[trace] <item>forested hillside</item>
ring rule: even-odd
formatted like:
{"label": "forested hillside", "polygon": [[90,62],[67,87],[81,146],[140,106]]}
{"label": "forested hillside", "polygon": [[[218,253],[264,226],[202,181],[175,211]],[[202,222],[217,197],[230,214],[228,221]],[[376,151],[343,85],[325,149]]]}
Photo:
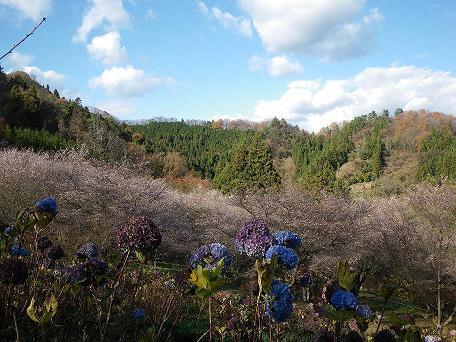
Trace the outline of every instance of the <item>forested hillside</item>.
{"label": "forested hillside", "polygon": [[456,179],[456,141],[454,117],[439,113],[419,112],[403,112],[398,108],[392,116],[386,111],[361,115],[349,122],[333,124],[317,133],[309,133],[278,119],[261,123],[242,121],[197,121],[151,120],[145,123],[122,123],[100,111],[83,107],[79,98],[72,100],[61,97],[58,91],[36,83],[24,72],[15,72],[7,75],[0,72],[0,139],[2,146],[13,146],[41,151],[69,149],[80,149],[91,157],[113,163],[125,162],[137,166],[137,170],[155,178],[165,177],[173,181],[182,180],[199,185],[215,187],[226,193],[255,189],[278,188],[287,181],[299,184],[302,188],[313,191],[325,190],[336,193],[373,194],[400,193],[417,182]]}

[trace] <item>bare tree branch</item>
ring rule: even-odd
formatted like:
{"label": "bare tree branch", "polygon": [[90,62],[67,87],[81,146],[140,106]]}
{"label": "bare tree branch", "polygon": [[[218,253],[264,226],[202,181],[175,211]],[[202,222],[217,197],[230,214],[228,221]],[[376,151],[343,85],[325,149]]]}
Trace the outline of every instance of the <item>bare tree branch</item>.
{"label": "bare tree branch", "polygon": [[47,18],[43,17],[39,24],[35,26],[33,30],[24,37],[23,39],[13,46],[10,50],[0,57],[0,61],[1,60],[8,55],[12,53],[14,49],[24,42],[29,36],[33,35],[36,30],[47,20],[45,19]]}

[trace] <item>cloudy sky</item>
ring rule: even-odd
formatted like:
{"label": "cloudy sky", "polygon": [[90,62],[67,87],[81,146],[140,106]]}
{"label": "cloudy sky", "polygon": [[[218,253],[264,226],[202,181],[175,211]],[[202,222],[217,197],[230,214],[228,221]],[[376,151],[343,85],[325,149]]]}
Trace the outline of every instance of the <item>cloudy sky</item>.
{"label": "cloudy sky", "polygon": [[456,27],[456,0],[202,0],[0,0],[0,49],[1,55],[23,37],[45,15],[48,21],[1,64],[7,70],[23,70],[35,76],[40,83],[49,85],[68,97],[80,97],[85,105],[95,106],[108,111],[122,119],[140,119],[162,116],[188,119],[243,118],[258,121],[279,117],[308,130],[315,131],[324,126],[375,110],[402,108],[407,109],[429,109],[456,115]]}

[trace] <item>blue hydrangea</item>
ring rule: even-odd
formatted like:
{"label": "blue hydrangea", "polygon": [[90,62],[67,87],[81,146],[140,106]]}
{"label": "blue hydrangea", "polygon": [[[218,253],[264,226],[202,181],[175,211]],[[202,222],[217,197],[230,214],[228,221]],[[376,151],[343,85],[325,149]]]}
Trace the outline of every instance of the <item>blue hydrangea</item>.
{"label": "blue hydrangea", "polygon": [[141,320],[145,318],[145,313],[144,309],[140,308],[141,309],[135,309],[132,314],[133,318],[136,320]]}
{"label": "blue hydrangea", "polygon": [[9,227],[5,228],[4,233],[6,235],[10,235],[14,230],[13,226],[7,226]]}
{"label": "blue hydrangea", "polygon": [[355,296],[350,292],[342,290],[337,290],[339,291],[334,292],[331,297],[331,303],[336,309],[337,310],[344,310],[348,309],[355,310],[358,306],[358,302]]}
{"label": "blue hydrangea", "polygon": [[274,280],[271,285],[270,294],[274,299],[273,299],[272,303],[267,303],[266,308],[265,315],[272,318],[273,321],[277,323],[282,323],[289,319],[293,309],[293,297],[292,293],[291,288],[288,284],[283,283],[277,280]]}
{"label": "blue hydrangea", "polygon": [[208,269],[216,267],[219,261],[223,259],[222,265],[223,269],[222,272],[225,273],[232,262],[232,258],[227,247],[219,243],[213,243],[208,245],[204,245],[197,249],[191,256],[189,262],[192,269],[196,268],[199,265],[201,265]]}
{"label": "blue hydrangea", "polygon": [[58,207],[56,202],[54,198],[50,197],[46,197],[37,202],[36,205],[37,210],[43,213],[52,214],[57,214],[58,210]]}
{"label": "blue hydrangea", "polygon": [[373,315],[373,314],[370,308],[366,305],[358,305],[356,308],[356,312],[358,315],[367,319],[370,319]]}
{"label": "blue hydrangea", "polygon": [[20,256],[25,257],[30,256],[31,252],[27,249],[16,245],[13,245],[11,249],[11,254],[14,256]]}
{"label": "blue hydrangea", "polygon": [[297,234],[293,232],[284,230],[286,231],[279,231],[277,232],[273,235],[276,241],[276,245],[280,245],[285,247],[294,248],[298,247],[301,243],[302,242],[301,237]]}
{"label": "blue hydrangea", "polygon": [[267,250],[265,254],[266,260],[270,261],[273,256],[277,255],[278,262],[286,268],[288,269],[292,269],[296,267],[298,263],[299,259],[297,254],[293,249],[278,245],[274,245]]}

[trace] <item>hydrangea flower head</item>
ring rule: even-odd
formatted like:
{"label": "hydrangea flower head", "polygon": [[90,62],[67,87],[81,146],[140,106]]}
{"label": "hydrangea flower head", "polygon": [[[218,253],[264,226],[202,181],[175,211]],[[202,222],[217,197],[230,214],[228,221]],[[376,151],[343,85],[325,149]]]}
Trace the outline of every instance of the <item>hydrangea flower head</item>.
{"label": "hydrangea flower head", "polygon": [[0,265],[0,276],[3,283],[17,285],[25,283],[28,277],[28,268],[26,264],[22,260],[15,258],[7,259]]}
{"label": "hydrangea flower head", "polygon": [[356,312],[358,315],[367,319],[370,319],[373,315],[372,310],[366,305],[358,305],[356,308]]}
{"label": "hydrangea flower head", "polygon": [[270,261],[274,255],[277,255],[277,259],[279,264],[283,265],[286,269],[292,269],[296,267],[298,263],[299,259],[295,251],[291,248],[286,247],[279,245],[272,246],[266,251],[265,256],[266,260]]}
{"label": "hydrangea flower head", "polygon": [[268,228],[263,220],[254,218],[246,222],[237,234],[235,238],[235,243],[236,247],[240,253],[244,253],[251,257],[262,257],[267,249],[274,244],[274,237],[270,233]]}
{"label": "hydrangea flower head", "polygon": [[38,235],[36,242],[37,242],[37,247],[40,252],[43,252],[54,244],[52,242],[47,236],[42,235]]}
{"label": "hydrangea flower head", "polygon": [[338,290],[332,294],[331,299],[331,303],[336,309],[337,310],[344,310],[348,309],[355,310],[358,306],[358,302],[355,296],[350,292],[343,290]]}
{"label": "hydrangea flower head", "polygon": [[276,241],[276,244],[279,245],[286,247],[292,248],[296,248],[300,245],[301,245],[302,240],[300,236],[299,235],[295,233],[290,231],[285,230],[283,231],[279,231],[273,234]]}
{"label": "hydrangea flower head", "polygon": [[50,197],[45,197],[37,202],[36,204],[36,208],[39,212],[49,214],[54,214],[54,215],[58,213],[58,207],[56,202],[54,198]]}
{"label": "hydrangea flower head", "polygon": [[139,309],[135,309],[132,314],[133,318],[136,320],[141,320],[145,318],[145,313],[144,309],[140,308]]}
{"label": "hydrangea flower head", "polygon": [[277,280],[273,280],[270,291],[270,295],[274,298],[272,303],[268,303],[266,307],[265,315],[272,318],[274,322],[280,323],[284,322],[289,319],[293,309],[293,297],[291,289],[289,285],[281,282]]}
{"label": "hydrangea flower head", "polygon": [[189,261],[191,269],[195,269],[198,265],[202,265],[204,268],[209,269],[216,267],[219,261],[223,259],[222,266],[223,267],[222,274],[226,273],[227,268],[229,267],[232,261],[232,256],[231,256],[227,247],[219,243],[213,243],[208,245],[204,245],[197,249],[191,256]]}
{"label": "hydrangea flower head", "polygon": [[92,275],[95,275],[100,276],[105,275],[108,269],[108,265],[104,260],[97,258],[90,258],[86,264],[87,268],[86,271]]}
{"label": "hydrangea flower head", "polygon": [[20,256],[25,257],[30,256],[31,252],[27,249],[16,245],[13,245],[11,249],[11,254],[14,256]]}
{"label": "hydrangea flower head", "polygon": [[153,252],[157,249],[161,242],[162,238],[159,230],[155,224],[149,219],[143,216],[139,217],[133,217],[127,222],[117,227],[114,233],[114,246],[120,251],[124,252],[128,250],[136,250]]}
{"label": "hydrangea flower head", "polygon": [[85,259],[95,258],[98,257],[99,253],[99,249],[97,245],[96,244],[92,242],[88,242],[81,246],[76,254],[78,258]]}

